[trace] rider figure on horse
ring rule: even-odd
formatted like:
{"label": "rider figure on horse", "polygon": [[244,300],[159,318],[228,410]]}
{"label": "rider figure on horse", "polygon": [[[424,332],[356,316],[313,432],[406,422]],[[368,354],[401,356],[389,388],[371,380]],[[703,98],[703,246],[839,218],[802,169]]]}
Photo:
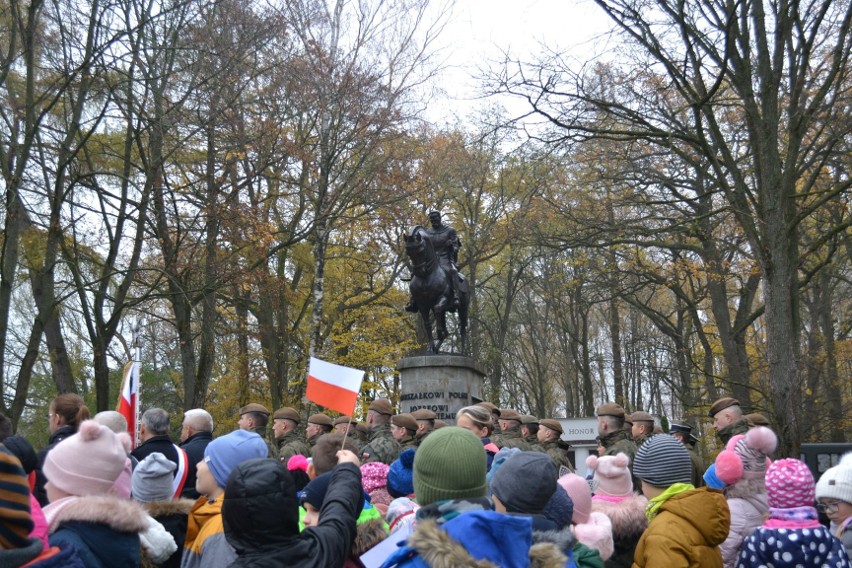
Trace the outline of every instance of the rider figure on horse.
{"label": "rider figure on horse", "polygon": [[[457,267],[458,251],[461,246],[461,242],[454,228],[442,222],[441,214],[437,209],[429,212],[429,219],[432,225],[424,231],[429,237],[442,268],[450,275],[452,293],[451,312],[459,309],[459,296],[458,291],[459,281],[464,278],[459,272]],[[418,308],[412,296],[405,310],[409,312],[417,312]]]}

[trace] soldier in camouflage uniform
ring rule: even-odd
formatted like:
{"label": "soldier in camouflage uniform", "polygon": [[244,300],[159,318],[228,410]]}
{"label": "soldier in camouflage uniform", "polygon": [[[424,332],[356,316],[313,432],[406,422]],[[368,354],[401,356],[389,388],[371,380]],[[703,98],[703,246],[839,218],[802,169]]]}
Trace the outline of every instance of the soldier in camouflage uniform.
{"label": "soldier in camouflage uniform", "polygon": [[268,456],[273,457],[277,454],[277,450],[268,440],[266,431],[269,419],[269,412],[263,405],[256,403],[249,403],[239,409],[239,414],[238,427],[243,430],[257,433],[266,442],[268,449]]}
{"label": "soldier in camouflage uniform", "polygon": [[306,429],[306,441],[312,452],[312,450],[321,435],[332,432],[333,424],[331,418],[326,415],[321,413],[311,415],[308,419]]}
{"label": "soldier in camouflage uniform", "polygon": [[631,433],[634,442],[638,450],[647,439],[654,435],[654,420],[653,416],[646,412],[642,411],[636,411],[631,415],[632,429]]}
{"label": "soldier in camouflage uniform", "polygon": [[523,451],[528,451],[532,448],[529,443],[521,437],[520,427],[521,421],[521,417],[514,409],[500,409],[500,425],[502,433],[502,447],[517,448]]}
{"label": "soldier in camouflage uniform", "polygon": [[286,465],[287,461],[294,455],[299,454],[310,458],[310,449],[308,445],[297,430],[301,418],[299,414],[295,409],[288,407],[284,407],[275,411],[273,415],[273,431],[277,446],[279,459]]}
{"label": "soldier in camouflage uniform", "polygon": [[705,485],[703,477],[705,469],[703,462],[694,447],[692,442],[691,427],[689,424],[684,424],[672,423],[670,429],[670,434],[683,444],[689,452],[692,465],[692,484],[696,487],[701,487]]}
{"label": "soldier in camouflage uniform", "polygon": [[343,415],[336,418],[333,422],[333,432],[336,433],[344,434],[355,443],[358,450],[355,455],[360,455],[360,450],[365,444],[365,442],[358,432],[358,421],[346,415]]}
{"label": "soldier in camouflage uniform", "polygon": [[600,444],[604,449],[603,455],[615,455],[620,452],[625,453],[630,459],[632,464],[636,453],[636,446],[630,434],[623,428],[625,413],[621,406],[613,403],[606,403],[597,408],[596,412],[598,419],[598,431]]}
{"label": "soldier in camouflage uniform", "polygon": [[390,427],[391,433],[394,438],[400,445],[402,451],[409,448],[417,448],[415,437],[418,425],[416,420],[410,413],[403,413],[395,415],[391,419],[391,423]]}
{"label": "soldier in camouflage uniform", "polygon": [[410,413],[412,417],[416,420],[418,427],[415,436],[415,446],[419,447],[419,446],[431,432],[435,430],[435,424],[437,416],[435,412],[427,408],[419,408]]}
{"label": "soldier in camouflage uniform", "polygon": [[539,428],[539,421],[537,417],[530,415],[521,415],[521,421],[520,430],[521,436],[529,445],[531,451],[545,451],[541,444],[540,445],[538,436]]}
{"label": "soldier in camouflage uniform", "polygon": [[733,398],[725,397],[714,402],[709,411],[709,415],[713,420],[713,427],[717,430],[717,435],[725,446],[734,435],[747,433],[750,425],[743,415],[739,401]]}
{"label": "soldier in camouflage uniform", "polygon": [[398,456],[400,452],[400,446],[390,433],[390,419],[393,412],[390,402],[386,399],[375,399],[368,408],[367,419],[367,425],[370,430],[370,441],[361,449],[361,464],[378,461],[390,465]]}
{"label": "soldier in camouflage uniform", "polygon": [[560,439],[564,432],[561,423],[554,419],[544,419],[539,422],[539,429],[537,434],[537,438],[543,452],[548,454],[556,467],[557,474],[559,474],[561,466],[567,468],[569,472],[573,473],[575,471],[573,465],[567,455],[567,451],[571,445]]}

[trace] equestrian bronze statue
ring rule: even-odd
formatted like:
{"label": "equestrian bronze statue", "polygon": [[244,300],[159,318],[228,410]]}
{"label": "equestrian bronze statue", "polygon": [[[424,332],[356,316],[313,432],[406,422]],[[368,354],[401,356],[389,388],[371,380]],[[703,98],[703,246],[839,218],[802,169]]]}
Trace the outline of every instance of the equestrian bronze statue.
{"label": "equestrian bronze statue", "polygon": [[[455,230],[442,222],[440,212],[432,211],[429,215],[432,227],[415,226],[409,235],[404,235],[406,250],[412,264],[412,278],[409,285],[411,300],[404,310],[420,314],[428,340],[427,353],[439,353],[442,344],[448,335],[446,314],[451,311],[457,314],[457,326],[462,354],[468,354],[467,331],[469,292],[466,280],[459,272],[456,264],[460,241]],[[433,336],[433,320],[436,330]]]}

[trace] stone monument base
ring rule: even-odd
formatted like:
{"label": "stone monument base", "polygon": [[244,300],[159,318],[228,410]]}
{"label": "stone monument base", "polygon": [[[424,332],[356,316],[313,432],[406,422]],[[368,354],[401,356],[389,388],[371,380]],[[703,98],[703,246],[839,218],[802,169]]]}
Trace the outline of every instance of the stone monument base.
{"label": "stone monument base", "polygon": [[469,357],[457,355],[439,355],[409,357],[400,360],[397,367],[400,374],[401,392],[399,404],[401,412],[408,413],[421,408],[427,408],[436,412],[437,419],[454,425],[456,412],[463,407],[480,402],[482,385],[485,374],[481,366]]}

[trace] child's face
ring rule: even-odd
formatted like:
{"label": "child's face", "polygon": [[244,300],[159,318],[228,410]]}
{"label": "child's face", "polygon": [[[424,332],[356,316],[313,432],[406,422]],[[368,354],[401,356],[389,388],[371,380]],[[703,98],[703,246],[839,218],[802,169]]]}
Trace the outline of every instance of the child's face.
{"label": "child's face", "polygon": [[852,516],[852,504],[831,498],[822,498],[817,501],[824,506],[824,510],[826,515],[830,520],[836,524],[840,524],[846,519]]}
{"label": "child's face", "polygon": [[303,518],[303,523],[306,528],[310,526],[317,526],[319,519],[319,511],[314,506],[307,502],[305,502],[303,506],[306,512]]}

